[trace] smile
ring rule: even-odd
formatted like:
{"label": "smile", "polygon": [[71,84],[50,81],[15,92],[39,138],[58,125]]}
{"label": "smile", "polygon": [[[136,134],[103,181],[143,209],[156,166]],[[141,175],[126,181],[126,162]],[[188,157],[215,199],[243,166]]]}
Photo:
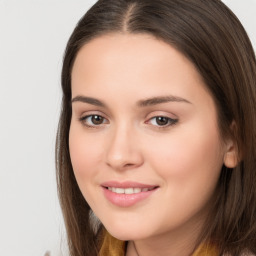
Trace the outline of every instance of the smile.
{"label": "smile", "polygon": [[135,182],[125,182],[123,183],[111,181],[101,184],[102,190],[103,188],[103,193],[108,202],[109,202],[114,205],[120,207],[130,207],[136,205],[140,202],[145,200],[146,199],[151,198],[152,195],[158,190],[159,186],[143,184]]}
{"label": "smile", "polygon": [[111,187],[107,187],[107,189],[115,193],[120,194],[135,194],[143,192],[145,192],[155,189],[153,188],[119,188]]}

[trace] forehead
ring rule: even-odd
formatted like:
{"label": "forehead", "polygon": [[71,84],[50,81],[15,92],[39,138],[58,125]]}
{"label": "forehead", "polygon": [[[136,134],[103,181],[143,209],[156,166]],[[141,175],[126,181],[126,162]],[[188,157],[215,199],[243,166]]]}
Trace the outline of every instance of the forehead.
{"label": "forehead", "polygon": [[143,34],[109,34],[97,38],[84,45],[79,51],[74,64],[72,72],[72,97],[76,94],[97,94],[112,91],[121,98],[124,95],[131,95],[145,97],[151,97],[155,94],[165,95],[170,93],[186,97],[190,99],[196,97],[195,93],[195,89],[205,91],[205,86],[201,77],[192,63],[182,54],[170,45],[149,35]]}
{"label": "forehead", "polygon": [[[90,41],[81,48],[74,63],[74,69],[79,67],[91,69],[94,68],[100,68],[102,63],[109,66],[109,70],[113,70],[113,67],[121,69],[125,68],[140,67],[146,71],[146,68],[152,67],[156,68],[158,65],[162,70],[164,63],[167,69],[176,69],[178,62],[182,62],[182,65],[190,66],[191,69],[195,69],[192,63],[173,47],[163,41],[159,40],[152,36],[147,34],[106,34]],[[135,72],[135,69],[131,70]]]}

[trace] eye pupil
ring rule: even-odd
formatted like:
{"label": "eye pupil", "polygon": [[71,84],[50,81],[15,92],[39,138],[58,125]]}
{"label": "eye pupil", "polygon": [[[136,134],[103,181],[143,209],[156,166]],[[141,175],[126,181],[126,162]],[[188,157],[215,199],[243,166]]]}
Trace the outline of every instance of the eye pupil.
{"label": "eye pupil", "polygon": [[156,123],[161,126],[167,125],[169,120],[167,119],[169,118],[159,116],[159,117],[156,118]]}
{"label": "eye pupil", "polygon": [[98,125],[103,123],[103,117],[96,115],[92,116],[92,120],[91,118],[93,124]]}

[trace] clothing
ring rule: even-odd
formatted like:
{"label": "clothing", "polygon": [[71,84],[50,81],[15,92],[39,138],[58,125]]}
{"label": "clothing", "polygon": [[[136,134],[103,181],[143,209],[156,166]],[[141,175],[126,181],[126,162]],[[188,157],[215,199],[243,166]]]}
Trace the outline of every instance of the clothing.
{"label": "clothing", "polygon": [[[122,241],[119,240],[110,235],[107,231],[104,236],[103,243],[99,253],[99,256],[125,256],[126,244],[126,242]],[[219,255],[217,249],[213,246],[202,245],[196,250],[192,256],[217,256]]]}
{"label": "clothing", "polygon": [[103,232],[105,233],[104,236],[103,241],[99,254],[99,256],[125,256],[126,244],[124,241],[121,241],[111,236],[108,232]]}

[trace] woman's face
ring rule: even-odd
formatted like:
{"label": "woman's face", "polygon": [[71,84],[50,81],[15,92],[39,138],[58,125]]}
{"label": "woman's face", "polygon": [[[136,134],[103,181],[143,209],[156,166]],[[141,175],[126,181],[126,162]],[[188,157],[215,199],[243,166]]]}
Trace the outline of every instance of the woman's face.
{"label": "woman's face", "polygon": [[191,62],[171,46],[148,35],[129,35],[113,34],[100,37],[83,46],[76,58],[72,72],[72,117],[69,137],[70,153],[74,173],[81,191],[91,208],[112,235],[123,240],[133,240],[195,231],[202,224],[208,209],[207,204],[214,192],[227,149],[226,144],[221,140],[218,128],[216,108],[213,100],[199,74]]}

